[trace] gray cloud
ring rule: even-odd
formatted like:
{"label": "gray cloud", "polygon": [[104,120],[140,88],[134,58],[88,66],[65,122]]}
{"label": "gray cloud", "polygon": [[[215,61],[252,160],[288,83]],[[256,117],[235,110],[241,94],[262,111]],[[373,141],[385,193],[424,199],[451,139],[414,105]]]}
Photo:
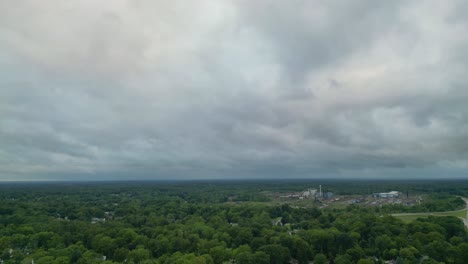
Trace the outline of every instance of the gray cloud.
{"label": "gray cloud", "polygon": [[242,18],[250,22],[250,26],[258,30],[260,34],[265,35],[275,50],[275,56],[284,67],[291,79],[301,78],[309,71],[326,66],[332,67],[340,63],[350,55],[369,49],[378,36],[402,26],[403,22],[397,21],[402,2],[398,1],[379,2],[366,0],[345,3],[338,1],[294,1],[294,4],[286,5],[281,1],[241,1]]}
{"label": "gray cloud", "polygon": [[196,3],[148,1],[130,2],[123,1],[66,3],[61,1],[38,3],[30,1],[0,4],[0,179],[130,179],[268,177],[462,177],[468,165],[468,110],[467,69],[468,39],[464,33],[468,22],[463,2],[442,3],[430,1],[424,3],[359,1],[348,4],[337,1],[294,1],[286,5],[280,1],[200,1]]}

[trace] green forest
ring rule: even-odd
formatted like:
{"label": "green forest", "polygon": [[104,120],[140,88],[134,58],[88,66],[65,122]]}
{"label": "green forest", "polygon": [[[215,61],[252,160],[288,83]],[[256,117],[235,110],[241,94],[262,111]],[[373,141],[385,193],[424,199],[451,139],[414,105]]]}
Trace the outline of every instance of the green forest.
{"label": "green forest", "polygon": [[300,190],[317,182],[305,181],[274,181],[222,182],[199,181],[195,182],[107,182],[85,183],[6,183],[0,184],[0,263],[42,264],[95,263],[159,263],[164,264],[200,263],[272,264],[295,263],[333,264],[402,263],[451,263],[466,264],[468,260],[468,234],[462,220],[452,216],[419,218],[410,222],[405,222],[389,215],[396,212],[423,212],[456,210],[464,208],[464,202],[459,196],[468,196],[468,181],[446,182],[353,182],[333,181],[321,183],[334,193],[346,195],[388,190],[397,188],[413,193],[424,194],[431,198],[419,205],[412,207],[391,205],[379,207],[365,207],[358,205],[350,205],[343,209],[319,208],[314,205],[307,207],[294,207],[287,203],[277,204],[271,203],[265,191],[278,192]]}

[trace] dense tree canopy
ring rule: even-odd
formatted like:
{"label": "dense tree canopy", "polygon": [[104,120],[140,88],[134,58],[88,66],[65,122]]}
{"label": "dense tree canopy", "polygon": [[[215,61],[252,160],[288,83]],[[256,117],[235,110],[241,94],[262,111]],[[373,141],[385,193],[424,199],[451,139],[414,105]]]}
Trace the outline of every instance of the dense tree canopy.
{"label": "dense tree canopy", "polygon": [[[182,184],[79,184],[67,186],[47,185],[2,186],[0,209],[0,258],[5,264],[16,263],[56,264],[71,263],[240,263],[288,263],[292,260],[298,263],[331,263],[342,264],[353,263],[366,264],[394,260],[398,263],[465,263],[468,258],[468,236],[462,221],[455,217],[430,217],[406,223],[386,214],[386,208],[369,208],[354,206],[341,209],[296,208],[287,204],[279,205],[268,203],[268,198],[261,195],[262,184],[224,185],[205,186]],[[439,200],[434,198],[431,203],[459,203],[453,196],[441,193]],[[282,224],[274,224],[279,219]]]}

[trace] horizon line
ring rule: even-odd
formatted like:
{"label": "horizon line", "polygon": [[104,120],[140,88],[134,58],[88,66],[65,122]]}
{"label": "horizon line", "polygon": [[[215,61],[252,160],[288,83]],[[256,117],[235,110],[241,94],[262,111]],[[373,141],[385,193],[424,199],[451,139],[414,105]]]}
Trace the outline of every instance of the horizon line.
{"label": "horizon line", "polygon": [[373,179],[367,178],[293,178],[289,179],[279,178],[247,178],[235,179],[231,178],[227,179],[209,179],[205,178],[189,179],[106,179],[92,180],[88,179],[78,180],[77,179],[71,180],[64,179],[56,180],[40,180],[42,179],[34,180],[0,180],[0,184],[17,183],[90,183],[123,182],[136,182],[134,183],[143,182],[256,182],[263,181],[274,182],[293,181],[297,182],[302,181],[403,181],[407,182],[412,181],[468,181],[468,178],[455,177],[451,178],[429,178],[404,178],[400,179],[384,178]]}

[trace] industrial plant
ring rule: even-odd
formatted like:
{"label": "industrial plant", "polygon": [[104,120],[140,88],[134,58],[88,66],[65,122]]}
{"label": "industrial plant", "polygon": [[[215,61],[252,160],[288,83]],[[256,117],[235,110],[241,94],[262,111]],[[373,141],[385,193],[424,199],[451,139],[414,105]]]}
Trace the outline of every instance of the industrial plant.
{"label": "industrial plant", "polygon": [[378,198],[395,198],[399,197],[401,193],[397,191],[392,191],[385,193],[386,192],[380,193],[375,193],[371,196]]}
{"label": "industrial plant", "polygon": [[290,202],[293,204],[297,204],[300,206],[305,206],[304,202],[309,201],[312,203],[319,203],[315,205],[320,207],[337,206],[346,206],[352,204],[358,204],[364,206],[379,207],[388,204],[398,204],[404,206],[413,206],[421,203],[422,199],[421,195],[415,195],[410,197],[408,192],[404,193],[399,191],[378,192],[374,193],[369,192],[366,194],[349,194],[345,195],[341,194],[335,194],[326,190],[322,185],[319,185],[315,188],[308,188],[300,192],[276,193],[272,193],[271,196],[274,197],[282,202]]}
{"label": "industrial plant", "polygon": [[311,199],[315,199],[313,200],[322,199],[330,199],[333,195],[333,193],[329,192],[322,192],[322,187],[320,184],[318,189],[309,188],[301,192],[293,193],[287,193],[289,194],[278,196],[281,198],[300,199],[298,200]]}

